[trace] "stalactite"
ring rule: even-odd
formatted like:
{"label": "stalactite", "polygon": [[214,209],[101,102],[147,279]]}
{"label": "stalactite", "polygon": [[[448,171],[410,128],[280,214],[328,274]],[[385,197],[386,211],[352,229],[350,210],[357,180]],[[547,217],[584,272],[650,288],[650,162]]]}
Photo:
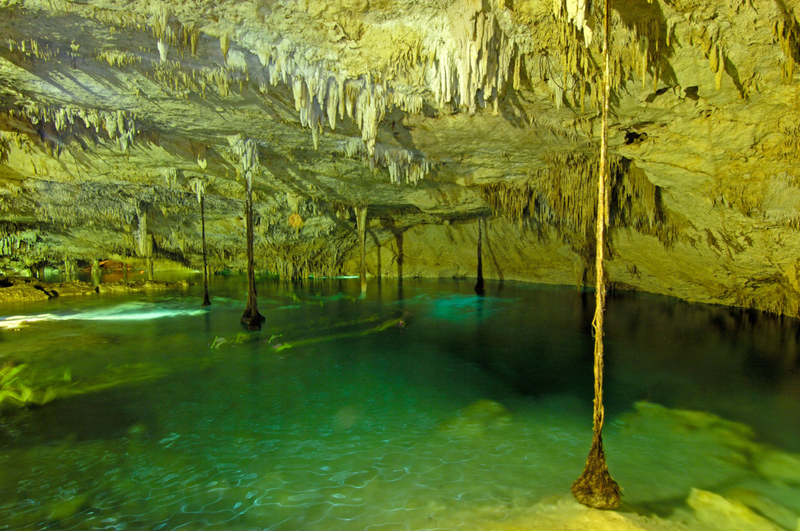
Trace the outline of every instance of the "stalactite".
{"label": "stalactite", "polygon": [[221,35],[219,39],[220,48],[223,58],[223,64],[227,66],[228,60],[228,55],[230,47],[230,35],[226,34]]}
{"label": "stalactite", "polygon": [[365,295],[367,290],[366,267],[366,238],[367,216],[367,206],[355,206],[355,212],[356,216],[360,255],[359,268],[359,272],[362,295]]}

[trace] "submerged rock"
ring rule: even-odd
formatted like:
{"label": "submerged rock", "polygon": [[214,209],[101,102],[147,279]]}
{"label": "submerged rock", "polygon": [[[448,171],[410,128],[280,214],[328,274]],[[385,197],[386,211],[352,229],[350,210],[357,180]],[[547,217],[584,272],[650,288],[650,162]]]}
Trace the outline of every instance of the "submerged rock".
{"label": "submerged rock", "polygon": [[726,492],[725,495],[730,500],[742,503],[753,510],[786,529],[795,530],[800,531],[800,516],[784,506],[768,497],[751,489],[738,487]]}
{"label": "submerged rock", "polygon": [[439,430],[450,435],[461,436],[478,436],[483,434],[487,429],[505,426],[511,422],[511,416],[502,404],[486,399],[481,399],[458,411],[456,417],[441,424]]}
{"label": "submerged rock", "polygon": [[116,282],[100,284],[98,287],[99,293],[128,293],[146,291],[161,291],[179,288],[186,288],[190,285],[188,281],[182,280],[174,282],[147,280],[127,281],[121,280]]}
{"label": "submerged rock", "polygon": [[[699,432],[704,432],[722,445],[740,452],[747,453],[757,452],[761,446],[754,442],[755,434],[752,428],[742,423],[726,420],[712,413],[700,411],[673,409],[649,402],[638,402],[634,405],[636,410],[636,416],[642,419],[658,419],[665,425],[678,434],[687,434]],[[632,421],[634,417],[628,417],[627,421]]]}
{"label": "submerged rock", "polygon": [[711,529],[722,531],[781,531],[780,527],[756,513],[745,505],[736,501],[731,501],[720,495],[699,489],[693,489],[687,501],[688,505],[693,509],[697,518]]}
{"label": "submerged rock", "polygon": [[787,453],[773,448],[765,448],[754,457],[754,464],[759,473],[763,475],[766,479],[781,481],[797,485],[800,485],[800,455]]}
{"label": "submerged rock", "polygon": [[89,496],[86,494],[81,494],[56,502],[52,507],[52,512],[50,516],[50,521],[57,521],[64,520],[73,516],[88,506]]}
{"label": "submerged rock", "polygon": [[97,289],[87,282],[78,281],[55,283],[46,283],[33,278],[23,277],[1,277],[0,282],[0,302],[25,302],[47,300],[51,298],[62,296],[91,295],[97,293]]}

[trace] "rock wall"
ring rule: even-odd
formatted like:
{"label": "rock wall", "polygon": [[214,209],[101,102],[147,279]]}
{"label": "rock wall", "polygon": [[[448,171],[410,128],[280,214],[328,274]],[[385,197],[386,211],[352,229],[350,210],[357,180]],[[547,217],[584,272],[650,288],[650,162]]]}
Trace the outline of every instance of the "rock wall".
{"label": "rock wall", "polygon": [[[367,208],[370,225],[368,269],[372,275],[397,275],[399,255],[405,276],[475,276],[477,222],[487,219],[484,261],[486,278],[592,285],[601,73],[600,3],[459,0],[455,3],[246,1],[211,6],[200,2],[88,0],[80,3],[33,0],[0,0],[0,29],[7,45],[0,47],[0,268],[11,272],[71,261],[120,260],[199,268],[201,257],[199,198],[203,195],[211,269],[244,267],[244,180],[252,180],[257,266],[288,278],[358,272],[354,208]],[[752,307],[793,316],[800,316],[800,86],[797,81],[800,58],[800,0],[737,0],[725,3],[697,0],[622,0],[611,3],[611,217],[608,273],[611,284],[701,301]]]}

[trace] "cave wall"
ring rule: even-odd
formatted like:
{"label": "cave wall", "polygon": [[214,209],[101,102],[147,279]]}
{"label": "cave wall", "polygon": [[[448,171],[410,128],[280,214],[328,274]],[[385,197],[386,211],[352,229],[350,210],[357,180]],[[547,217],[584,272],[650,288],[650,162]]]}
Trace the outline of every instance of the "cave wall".
{"label": "cave wall", "polygon": [[[356,206],[369,209],[368,270],[371,276],[396,276],[402,241],[403,276],[460,277],[476,275],[477,220],[486,219],[483,262],[486,278],[578,285],[593,285],[593,230],[599,142],[600,9],[569,0],[458,2],[250,1],[213,5],[198,2],[149,2],[1,0],[0,29],[6,40],[0,48],[0,265],[7,274],[73,259],[156,260],[157,267],[200,268],[199,193],[205,197],[210,265],[214,270],[244,268],[244,176],[254,180],[256,266],[288,278],[357,273]],[[696,0],[619,0],[612,2],[611,222],[607,272],[612,286],[672,295],[688,300],[735,305],[800,316],[800,113],[798,0],[740,0],[724,3]]]}

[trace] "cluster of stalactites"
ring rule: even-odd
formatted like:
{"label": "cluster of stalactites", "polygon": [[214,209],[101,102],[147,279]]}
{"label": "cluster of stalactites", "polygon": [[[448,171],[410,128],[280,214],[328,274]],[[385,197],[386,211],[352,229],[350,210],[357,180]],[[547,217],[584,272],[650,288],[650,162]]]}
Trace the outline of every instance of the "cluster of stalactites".
{"label": "cluster of stalactites", "polygon": [[454,6],[448,17],[450,24],[450,38],[439,38],[428,44],[434,53],[435,60],[431,63],[430,87],[439,106],[450,105],[474,112],[492,100],[496,106],[501,93],[505,91],[510,80],[516,89],[520,82],[520,56],[515,43],[500,29],[494,13],[480,10],[473,14],[460,12],[458,6]]}
{"label": "cluster of stalactites", "polygon": [[259,164],[258,143],[252,139],[244,139],[238,135],[230,140],[233,152],[239,157],[240,165],[240,171],[250,185],[252,178],[259,168]]}
{"label": "cluster of stalactites", "polygon": [[[577,233],[588,239],[593,238],[596,222],[597,182],[599,171],[599,161],[596,155],[573,153],[556,153],[545,158],[548,166],[527,180],[520,182],[498,182],[483,187],[483,195],[492,208],[519,222],[531,222],[536,225],[547,225],[555,227],[557,231],[563,234],[570,232]],[[609,164],[609,187],[608,208],[611,224],[616,227],[631,227],[646,234],[658,234],[659,225],[663,223],[663,211],[660,201],[660,191],[646,176],[644,172],[622,157],[611,157]]]}
{"label": "cluster of stalactites", "polygon": [[[348,79],[321,67],[302,67],[280,54],[273,55],[263,51],[258,54],[265,71],[266,82],[275,87],[279,80],[292,86],[295,108],[299,115],[302,126],[311,129],[314,148],[318,148],[320,136],[326,123],[331,130],[335,130],[338,121],[347,117],[355,123],[361,131],[363,140],[371,155],[375,147],[378,125],[388,110],[395,106],[405,112],[416,113],[421,111],[423,103],[422,94],[417,92],[400,92],[364,76],[354,79]],[[259,86],[263,93],[269,88],[263,83]]]}
{"label": "cluster of stalactites", "polygon": [[86,129],[93,128],[98,135],[101,130],[105,131],[110,139],[115,140],[123,151],[127,151],[132,144],[137,133],[136,122],[134,115],[123,110],[111,111],[70,107],[57,107],[29,105],[17,110],[9,110],[9,116],[19,115],[27,119],[34,125],[44,122],[52,123],[57,132],[64,132],[80,118]]}
{"label": "cluster of stalactites", "polygon": [[204,180],[198,177],[190,179],[189,184],[190,189],[197,197],[198,205],[201,201],[201,197],[205,194],[205,185]]}
{"label": "cluster of stalactites", "polygon": [[343,148],[348,157],[358,159],[368,164],[373,171],[380,167],[385,168],[389,171],[391,181],[396,184],[404,183],[413,184],[426,177],[432,168],[432,164],[419,151],[388,147],[381,144],[376,145],[371,156],[363,140],[356,138],[349,138]]}
{"label": "cluster of stalactites", "polygon": [[157,41],[157,46],[159,53],[159,57],[162,62],[167,62],[171,46],[178,45],[180,50],[188,46],[191,50],[192,55],[196,56],[200,33],[194,26],[185,27],[176,21],[171,21],[171,9],[168,4],[155,0],[150,3],[150,13],[149,24]]}
{"label": "cluster of stalactites", "polygon": [[79,186],[72,184],[49,181],[35,181],[27,180],[26,185],[35,199],[35,214],[37,219],[65,225],[80,225],[88,221],[108,223],[114,225],[131,225],[136,215],[135,205],[131,201],[132,194],[119,187],[108,188],[97,184],[85,183]]}
{"label": "cluster of stalactites", "polygon": [[593,33],[588,23],[588,19],[591,14],[591,4],[590,0],[553,0],[554,15],[558,18],[565,18],[577,28],[583,32],[585,46],[587,47],[591,44]]}
{"label": "cluster of stalactites", "polygon": [[20,253],[20,247],[24,243],[28,250],[34,246],[39,239],[37,231],[16,226],[15,224],[8,222],[0,222],[0,256],[9,256]]}

